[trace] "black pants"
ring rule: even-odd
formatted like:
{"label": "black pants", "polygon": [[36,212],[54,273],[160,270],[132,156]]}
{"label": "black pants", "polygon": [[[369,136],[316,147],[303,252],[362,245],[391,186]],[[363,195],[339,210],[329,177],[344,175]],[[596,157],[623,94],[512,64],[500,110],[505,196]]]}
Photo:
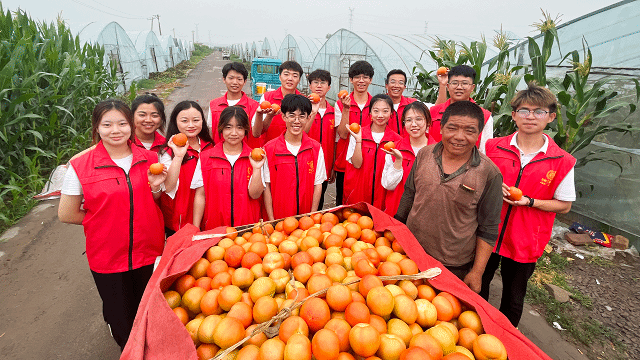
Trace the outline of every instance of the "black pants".
{"label": "black pants", "polygon": [[321,196],[319,202],[317,211],[319,211],[323,209],[324,203],[324,199],[325,195],[328,185],[328,181],[325,180],[322,184],[322,189]]}
{"label": "black pants", "polygon": [[482,286],[480,294],[487,301],[489,297],[490,284],[498,267],[501,266],[501,272],[503,287],[501,299],[501,304],[499,309],[510,321],[517,328],[522,315],[528,280],[534,272],[536,263],[520,263],[492,252],[486,267],[482,279]]}
{"label": "black pants", "polygon": [[124,272],[107,274],[92,272],[93,277],[103,303],[103,313],[104,319],[110,326],[113,337],[119,346],[124,349],[133,325],[137,310],[144,292],[146,286],[153,272],[153,264],[133,270]]}
{"label": "black pants", "polygon": [[474,261],[472,261],[468,263],[460,266],[445,266],[446,268],[461,280],[464,281],[464,279],[471,269],[473,267]]}
{"label": "black pants", "polygon": [[336,171],[336,178],[335,182],[336,186],[336,206],[339,206],[343,204],[343,196],[344,186],[345,172],[342,172]]}

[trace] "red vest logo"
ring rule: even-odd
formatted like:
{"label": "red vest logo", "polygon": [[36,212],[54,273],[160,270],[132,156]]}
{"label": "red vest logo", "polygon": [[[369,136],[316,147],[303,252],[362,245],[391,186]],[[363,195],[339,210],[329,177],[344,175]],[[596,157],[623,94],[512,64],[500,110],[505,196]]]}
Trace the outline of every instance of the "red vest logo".
{"label": "red vest logo", "polygon": [[309,167],[309,172],[310,174],[314,173],[314,166],[313,161],[308,161],[307,163]]}
{"label": "red vest logo", "polygon": [[251,177],[252,173],[252,167],[248,167],[250,168],[247,168],[247,180],[249,181]]}
{"label": "red vest logo", "polygon": [[546,175],[546,177],[541,179],[540,184],[542,185],[549,186],[551,182],[555,178],[556,172],[555,170],[549,170]]}

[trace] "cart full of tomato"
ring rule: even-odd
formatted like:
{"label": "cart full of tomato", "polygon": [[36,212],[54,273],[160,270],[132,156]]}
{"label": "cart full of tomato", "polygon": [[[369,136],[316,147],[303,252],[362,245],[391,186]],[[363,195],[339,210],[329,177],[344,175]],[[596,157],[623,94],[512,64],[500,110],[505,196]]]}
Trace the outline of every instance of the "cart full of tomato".
{"label": "cart full of tomato", "polygon": [[[227,228],[227,235],[216,245],[208,249],[186,274],[178,278],[164,294],[166,300],[191,336],[200,359],[210,359],[217,355],[238,360],[261,359],[298,360],[351,360],[367,358],[385,360],[438,359],[507,359],[505,346],[497,337],[485,333],[479,315],[450,293],[437,291],[425,280],[381,280],[379,276],[415,275],[419,272],[417,264],[408,257],[391,231],[380,233],[374,230],[373,219],[348,208],[334,212],[317,213],[299,218],[290,217],[271,225],[257,226],[241,235],[233,228]],[[291,309],[291,314],[280,323],[278,334],[270,339],[264,332],[253,332],[262,323],[282,314],[284,308]],[[253,334],[230,353],[228,349]]]}

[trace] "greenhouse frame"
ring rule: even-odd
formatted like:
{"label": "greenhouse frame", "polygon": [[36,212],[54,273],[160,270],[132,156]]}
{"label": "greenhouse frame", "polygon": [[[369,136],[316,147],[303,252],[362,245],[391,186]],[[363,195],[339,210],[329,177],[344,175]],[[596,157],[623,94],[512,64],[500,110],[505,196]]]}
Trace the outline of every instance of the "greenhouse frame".
{"label": "greenhouse frame", "polygon": [[296,61],[302,66],[304,73],[299,86],[301,91],[306,92],[308,89],[307,75],[312,71],[316,69],[312,67],[316,55],[323,44],[321,40],[319,39],[307,37],[295,36],[289,34],[285,37],[280,46],[277,56],[282,62],[289,61]]}
{"label": "greenhouse frame", "polygon": [[167,67],[167,55],[154,31],[142,31],[140,32],[129,32],[130,38],[134,43],[141,61],[146,67],[147,78],[149,73],[166,71]]}

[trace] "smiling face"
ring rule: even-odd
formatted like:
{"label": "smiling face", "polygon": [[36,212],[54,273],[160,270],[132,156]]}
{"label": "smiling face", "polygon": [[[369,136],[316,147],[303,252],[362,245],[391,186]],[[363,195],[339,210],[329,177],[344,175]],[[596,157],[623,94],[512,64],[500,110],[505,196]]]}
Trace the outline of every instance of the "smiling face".
{"label": "smiling face", "polygon": [[473,79],[461,75],[457,75],[450,78],[447,86],[451,102],[461,101],[465,101],[469,100],[472,93],[475,87],[473,83]]}
{"label": "smiling face", "polygon": [[184,134],[189,138],[192,139],[198,136],[202,129],[203,120],[201,115],[199,111],[193,107],[179,112],[177,118],[177,127],[180,132]]}
{"label": "smiling face", "polygon": [[[555,113],[549,113],[549,108],[534,105],[526,103],[522,103],[517,110],[512,112],[512,116],[520,133],[529,135],[542,134],[547,125],[555,119],[556,115]],[[517,111],[521,111],[523,112],[528,111],[528,115],[522,115]],[[536,111],[541,114],[537,116],[535,114]]]}
{"label": "smiling face", "polygon": [[420,112],[413,109],[405,110],[404,117],[404,128],[407,134],[408,133],[410,137],[415,138],[419,138],[425,136],[427,129],[427,121],[424,115]]}
{"label": "smiling face", "polygon": [[235,94],[240,94],[246,82],[246,80],[242,74],[234,70],[229,70],[229,71],[223,81],[227,88],[228,92]]}
{"label": "smiling face", "polygon": [[368,88],[372,81],[371,77],[367,75],[361,74],[362,75],[357,75],[352,78],[350,78],[350,82],[352,83],[354,90],[354,92],[360,93],[364,93],[368,91]]}
{"label": "smiling face", "polygon": [[283,115],[283,119],[285,122],[287,130],[290,134],[294,136],[298,136],[302,135],[304,127],[305,127],[308,121],[310,121],[308,114],[303,113],[299,110],[295,110],[295,112],[289,112]]}
{"label": "smiling face", "polygon": [[225,126],[222,131],[222,137],[227,144],[234,146],[240,144],[244,138],[246,134],[246,130],[239,124],[235,117],[232,117],[229,121]]}
{"label": "smiling face", "polygon": [[406,88],[406,81],[405,77],[401,74],[394,74],[389,77],[388,82],[385,86],[387,93],[394,101],[394,103],[398,103],[400,100],[403,93]]}
{"label": "smiling face", "polygon": [[282,88],[289,92],[294,92],[300,81],[300,73],[294,70],[288,69],[284,69],[279,76],[281,83]]}
{"label": "smiling face", "polygon": [[377,132],[383,132],[388,122],[391,115],[392,110],[387,102],[383,100],[378,100],[371,106],[372,131]]}
{"label": "smiling face", "polygon": [[114,109],[107,112],[103,115],[98,126],[98,133],[105,146],[117,147],[118,146],[126,145],[131,135],[131,127],[124,114],[119,111]]}
{"label": "smiling face", "polygon": [[134,119],[135,131],[137,138],[146,138],[153,135],[157,129],[161,126],[162,120],[161,115],[154,104],[150,104],[142,103],[137,108],[134,114]]}
{"label": "smiling face", "polygon": [[441,128],[443,148],[443,153],[446,153],[450,157],[462,157],[469,156],[473,150],[480,134],[479,130],[478,119],[467,116],[451,115],[448,120]]}

